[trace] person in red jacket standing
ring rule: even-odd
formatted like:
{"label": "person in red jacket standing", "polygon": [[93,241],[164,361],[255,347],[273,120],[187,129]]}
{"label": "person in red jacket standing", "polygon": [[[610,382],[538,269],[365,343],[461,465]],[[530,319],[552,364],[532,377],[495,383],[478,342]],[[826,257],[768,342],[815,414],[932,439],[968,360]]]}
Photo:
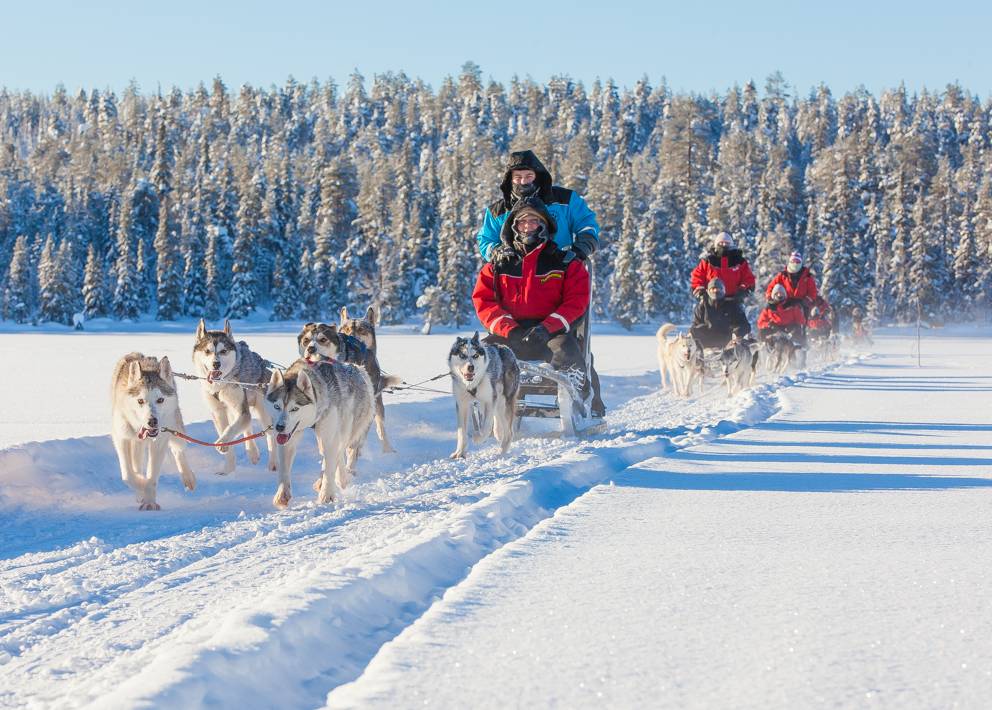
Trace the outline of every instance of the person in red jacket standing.
{"label": "person in red jacket standing", "polygon": [[790,303],[784,285],[778,284],[772,288],[767,305],[760,313],[757,321],[759,340],[764,341],[775,332],[786,332],[797,345],[801,347],[805,346],[804,326],[806,322],[805,316],[800,305],[795,302]]}
{"label": "person in red jacket standing", "polygon": [[[555,369],[580,371],[584,378],[585,366],[582,348],[575,334],[575,326],[586,313],[590,304],[590,277],[582,259],[571,259],[553,240],[557,225],[542,201],[535,195],[517,200],[501,230],[501,243],[512,248],[515,258],[485,264],[477,279],[472,298],[479,319],[489,332],[488,342],[508,345],[520,359],[549,361]],[[599,377],[593,368],[590,377],[594,395],[591,407],[593,415],[604,416],[605,406],[600,395]]]}
{"label": "person in red jacket standing", "polygon": [[727,232],[722,232],[714,238],[712,246],[705,251],[691,275],[691,289],[697,300],[702,300],[706,292],[707,285],[715,278],[719,278],[724,285],[726,298],[740,302],[749,294],[753,292],[755,287],[755,279],[748,262],[744,257],[741,250],[735,247],[732,237]]}
{"label": "person in red jacket standing", "polygon": [[773,288],[777,285],[782,285],[786,293],[786,301],[803,306],[804,313],[808,314],[818,297],[816,282],[808,267],[803,266],[803,256],[798,252],[793,252],[790,256],[785,269],[772,278],[766,288],[766,297],[770,298]]}

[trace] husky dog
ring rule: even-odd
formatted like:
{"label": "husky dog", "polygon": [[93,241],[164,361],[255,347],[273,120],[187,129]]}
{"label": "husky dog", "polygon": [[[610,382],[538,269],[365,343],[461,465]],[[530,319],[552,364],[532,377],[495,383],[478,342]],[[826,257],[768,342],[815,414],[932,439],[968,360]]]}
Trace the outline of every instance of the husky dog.
{"label": "husky dog", "polygon": [[495,421],[495,435],[499,442],[503,453],[508,450],[512,440],[516,413],[516,403],[520,382],[520,371],[515,354],[506,346],[480,342],[478,331],[471,339],[458,337],[450,350],[448,361],[456,403],[457,423],[457,446],[450,458],[464,458],[467,448],[467,432],[473,401],[477,401],[481,407],[483,421],[475,443],[479,443],[492,434]]}
{"label": "husky dog", "polygon": [[739,337],[735,333],[721,355],[723,377],[727,390],[728,396],[732,396],[754,383],[757,362],[757,353],[753,351],[749,343]]}
{"label": "husky dog", "polygon": [[[179,469],[184,487],[190,491],[195,489],[196,479],[186,460],[184,441],[161,429],[165,427],[180,432],[185,432],[171,366],[167,356],[159,360],[133,351],[121,358],[116,364],[112,379],[111,395],[112,409],[112,440],[118,456],[122,478],[138,495],[140,510],[159,510],[160,506],[156,501],[157,485],[166,449],[170,449]],[[139,472],[144,466],[146,470],[145,476]]]}
{"label": "husky dog", "polygon": [[801,359],[804,354],[800,346],[796,344],[788,333],[783,331],[779,331],[766,334],[763,345],[767,352],[766,365],[771,373],[782,374],[786,372],[792,364]]}
{"label": "husky dog", "polygon": [[702,353],[693,339],[684,333],[677,333],[673,340],[666,337],[677,327],[667,322],[657,331],[659,364],[662,374],[662,383],[664,387],[666,372],[671,386],[679,397],[689,397],[697,382],[702,387],[703,377]]}
{"label": "husky dog", "polygon": [[385,428],[385,415],[382,394],[383,389],[401,384],[402,378],[383,375],[377,359],[377,345],[375,328],[377,320],[377,314],[374,306],[369,306],[364,318],[350,318],[346,307],[342,307],[340,313],[340,323],[337,329],[338,336],[347,336],[361,343],[366,349],[366,353],[360,363],[344,358],[346,362],[362,365],[368,373],[375,391],[375,419],[377,435],[381,441],[383,453],[391,453],[395,451],[388,440]]}
{"label": "husky dog", "polygon": [[[252,413],[266,429],[272,423],[268,412],[262,404],[263,394],[260,388],[222,382],[216,380],[230,380],[236,382],[263,385],[268,382],[271,374],[264,359],[252,351],[244,341],[235,342],[229,321],[225,320],[224,330],[207,331],[202,318],[196,331],[193,360],[197,373],[206,379],[202,382],[202,392],[210,410],[218,436],[217,443],[227,441],[239,434],[250,435]],[[234,452],[228,447],[222,447],[217,450],[226,458],[222,475],[234,472],[236,461]],[[274,449],[275,437],[270,430],[266,435],[269,471],[276,471]],[[260,459],[260,454],[254,439],[246,442],[249,459],[255,465]]]}
{"label": "husky dog", "polygon": [[351,479],[355,462],[359,455],[373,419],[374,391],[369,377],[363,369],[345,364],[323,361],[312,364],[300,358],[283,373],[277,370],[272,373],[264,400],[277,432],[278,487],[272,503],[277,507],[286,508],[292,496],[290,474],[296,451],[305,429],[310,427],[314,429],[322,459],[322,475],[315,487],[319,503],[326,503],[338,498]]}
{"label": "husky dog", "polygon": [[[322,360],[336,360],[365,367],[367,372],[369,371],[369,349],[356,337],[338,332],[337,326],[323,323],[307,322],[297,336],[299,355],[312,364]],[[370,380],[373,375],[369,372]]]}
{"label": "husky dog", "polygon": [[677,340],[668,338],[669,334],[676,329],[676,325],[669,323],[664,323],[656,333],[657,345],[657,353],[662,389],[677,389],[675,378],[676,374],[674,360]]}

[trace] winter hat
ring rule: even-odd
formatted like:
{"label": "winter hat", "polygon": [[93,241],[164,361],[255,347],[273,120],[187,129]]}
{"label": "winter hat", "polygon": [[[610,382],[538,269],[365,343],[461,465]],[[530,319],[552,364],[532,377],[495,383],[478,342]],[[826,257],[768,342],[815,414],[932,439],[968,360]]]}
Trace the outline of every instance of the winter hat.
{"label": "winter hat", "polygon": [[774,286],[771,292],[770,297],[771,302],[778,303],[785,300],[787,296],[786,288],[780,283]]}
{"label": "winter hat", "polygon": [[513,214],[513,222],[515,223],[526,216],[533,217],[539,219],[544,225],[546,228],[548,225],[548,221],[546,217],[533,207],[527,205]]}
{"label": "winter hat", "polygon": [[707,283],[707,290],[715,300],[719,300],[725,297],[726,291],[724,283],[719,277],[714,277]]}
{"label": "winter hat", "polygon": [[790,256],[787,263],[787,271],[790,273],[797,273],[801,270],[803,263],[803,258],[801,252],[795,251]]}
{"label": "winter hat", "polygon": [[722,245],[726,246],[728,248],[734,248],[734,243],[733,239],[729,233],[725,232],[721,232],[715,237],[713,241],[714,247],[718,247]]}

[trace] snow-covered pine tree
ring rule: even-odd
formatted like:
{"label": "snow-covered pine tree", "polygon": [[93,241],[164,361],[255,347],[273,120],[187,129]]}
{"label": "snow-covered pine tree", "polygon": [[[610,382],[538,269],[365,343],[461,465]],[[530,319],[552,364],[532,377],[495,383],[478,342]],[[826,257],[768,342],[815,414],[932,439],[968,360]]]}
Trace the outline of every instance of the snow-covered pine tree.
{"label": "snow-covered pine tree", "polygon": [[21,234],[15,241],[8,269],[3,304],[3,317],[20,324],[30,322],[34,310],[32,300],[32,283],[34,276],[27,238]]}
{"label": "snow-covered pine tree", "polygon": [[639,249],[638,241],[640,217],[640,206],[636,195],[629,165],[624,164],[621,168],[621,193],[622,217],[618,237],[618,243],[610,283],[611,287],[609,305],[613,318],[625,328],[629,329],[641,319],[641,292],[648,284],[641,283],[638,277],[638,265],[639,251],[643,253],[643,247]]}
{"label": "snow-covered pine tree", "polygon": [[317,211],[315,245],[311,265],[311,278],[321,288],[318,310],[323,318],[348,301],[342,254],[347,244],[352,241],[357,217],[358,177],[355,165],[347,155],[341,154],[330,159],[321,172],[320,183],[320,204]]}
{"label": "snow-covered pine tree", "polygon": [[262,208],[265,178],[259,169],[244,188],[238,213],[238,227],[233,249],[233,274],[226,312],[226,317],[234,319],[245,318],[258,306],[255,277],[255,261],[262,219]]}
{"label": "snow-covered pine tree", "polygon": [[105,285],[105,279],[102,266],[98,258],[96,247],[92,243],[88,246],[82,291],[84,306],[84,315],[89,319],[104,316],[107,312]]}

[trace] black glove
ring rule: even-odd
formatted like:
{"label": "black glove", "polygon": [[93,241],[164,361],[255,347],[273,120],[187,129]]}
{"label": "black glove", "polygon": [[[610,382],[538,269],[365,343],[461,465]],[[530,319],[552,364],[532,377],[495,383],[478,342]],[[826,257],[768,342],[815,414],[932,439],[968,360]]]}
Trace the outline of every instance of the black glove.
{"label": "black glove", "polygon": [[705,293],[705,289],[701,287],[696,287],[698,288],[693,289],[692,294],[697,300],[702,301],[703,297]]}
{"label": "black glove", "polygon": [[518,258],[517,253],[510,247],[504,244],[500,244],[493,249],[490,253],[490,261],[496,268],[503,268],[515,262]]}
{"label": "black glove", "polygon": [[528,331],[519,325],[510,330],[506,337],[507,341],[513,346],[518,346],[523,344],[524,338]]}
{"label": "black glove", "polygon": [[523,342],[530,346],[537,347],[546,346],[551,337],[549,332],[544,325],[538,325],[527,330],[523,337]]}

